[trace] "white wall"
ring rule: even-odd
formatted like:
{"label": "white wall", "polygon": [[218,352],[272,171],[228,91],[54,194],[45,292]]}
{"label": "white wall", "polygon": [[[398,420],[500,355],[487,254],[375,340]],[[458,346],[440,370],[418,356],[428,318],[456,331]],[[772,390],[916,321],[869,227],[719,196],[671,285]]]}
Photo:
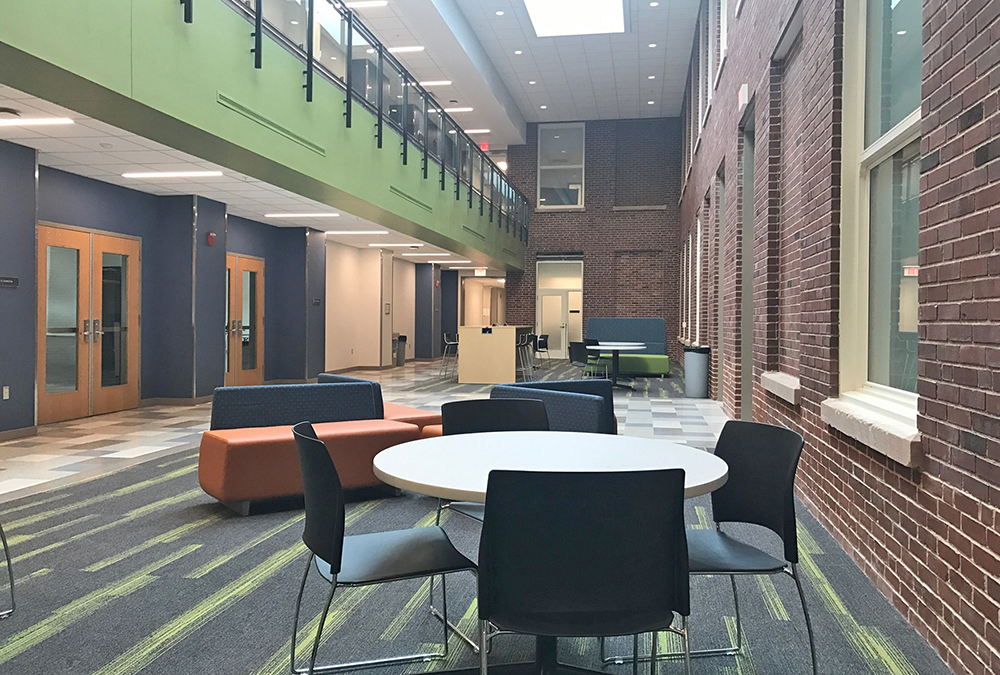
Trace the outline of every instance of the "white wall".
{"label": "white wall", "polygon": [[326,335],[325,368],[328,372],[354,367],[375,367],[379,366],[380,312],[380,253],[377,249],[363,250],[327,241],[326,282]]}
{"label": "white wall", "polygon": [[394,259],[393,263],[394,267],[393,271],[392,332],[407,335],[406,354],[406,359],[414,359],[415,323],[415,265],[406,260]]}
{"label": "white wall", "polygon": [[462,291],[464,299],[464,325],[469,326],[480,326],[484,325],[482,316],[483,314],[483,284],[477,280],[470,278],[465,278],[462,282]]}

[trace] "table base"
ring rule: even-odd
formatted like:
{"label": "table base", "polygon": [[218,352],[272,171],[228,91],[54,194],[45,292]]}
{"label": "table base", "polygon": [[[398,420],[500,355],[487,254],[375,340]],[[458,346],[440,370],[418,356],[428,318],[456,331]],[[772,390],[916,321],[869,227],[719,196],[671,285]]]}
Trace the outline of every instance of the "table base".
{"label": "table base", "polygon": [[[559,663],[557,659],[557,638],[536,636],[536,661],[489,665],[488,670],[491,675],[608,675],[607,671]],[[479,675],[480,671],[478,667],[450,670],[437,670],[431,671],[433,675]],[[637,663],[633,667],[633,672],[637,672]]]}

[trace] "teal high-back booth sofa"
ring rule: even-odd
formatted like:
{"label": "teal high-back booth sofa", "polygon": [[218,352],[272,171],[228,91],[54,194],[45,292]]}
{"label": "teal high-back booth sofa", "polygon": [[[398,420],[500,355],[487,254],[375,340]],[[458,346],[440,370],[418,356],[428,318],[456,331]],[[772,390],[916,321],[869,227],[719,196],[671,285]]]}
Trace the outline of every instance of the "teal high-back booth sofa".
{"label": "teal high-back booth sofa", "polygon": [[634,352],[620,352],[619,367],[621,375],[642,376],[668,376],[670,369],[669,358],[666,353],[666,334],[665,323],[662,318],[591,317],[587,320],[585,337],[589,339],[612,342],[643,342],[646,346],[645,350]]}

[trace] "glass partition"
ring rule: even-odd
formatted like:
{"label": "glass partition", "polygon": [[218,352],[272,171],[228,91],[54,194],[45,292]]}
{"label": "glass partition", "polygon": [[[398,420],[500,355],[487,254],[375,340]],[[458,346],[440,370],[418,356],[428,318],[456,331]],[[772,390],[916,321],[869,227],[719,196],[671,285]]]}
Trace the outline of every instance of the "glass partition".
{"label": "glass partition", "polygon": [[305,51],[307,35],[308,14],[307,7],[307,0],[263,0],[263,9],[264,19],[292,43]]}
{"label": "glass partition", "polygon": [[402,129],[404,96],[403,87],[403,75],[402,70],[388,59],[383,60],[383,115],[386,121],[398,129]]}
{"label": "glass partition", "polygon": [[328,0],[316,0],[315,9],[317,22],[319,29],[319,39],[315,59],[316,63],[342,82],[345,81],[347,64],[346,52],[348,27],[346,19]]}
{"label": "glass partition", "polygon": [[377,106],[378,84],[378,56],[375,40],[355,25],[352,38],[352,57],[350,61],[352,89],[359,101],[373,108]]}

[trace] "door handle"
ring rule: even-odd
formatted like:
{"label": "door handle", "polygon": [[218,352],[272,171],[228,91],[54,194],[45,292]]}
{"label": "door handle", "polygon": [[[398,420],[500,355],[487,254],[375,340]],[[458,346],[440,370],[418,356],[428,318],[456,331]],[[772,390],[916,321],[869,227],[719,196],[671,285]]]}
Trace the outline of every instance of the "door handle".
{"label": "door handle", "polygon": [[88,318],[83,321],[82,337],[85,343],[91,341],[91,322]]}
{"label": "door handle", "polygon": [[232,321],[231,328],[231,332],[234,334],[239,334],[242,329],[242,321],[237,319]]}
{"label": "door handle", "polygon": [[93,339],[96,340],[97,336],[105,334],[100,328],[101,320],[94,319],[92,323],[92,331]]}

